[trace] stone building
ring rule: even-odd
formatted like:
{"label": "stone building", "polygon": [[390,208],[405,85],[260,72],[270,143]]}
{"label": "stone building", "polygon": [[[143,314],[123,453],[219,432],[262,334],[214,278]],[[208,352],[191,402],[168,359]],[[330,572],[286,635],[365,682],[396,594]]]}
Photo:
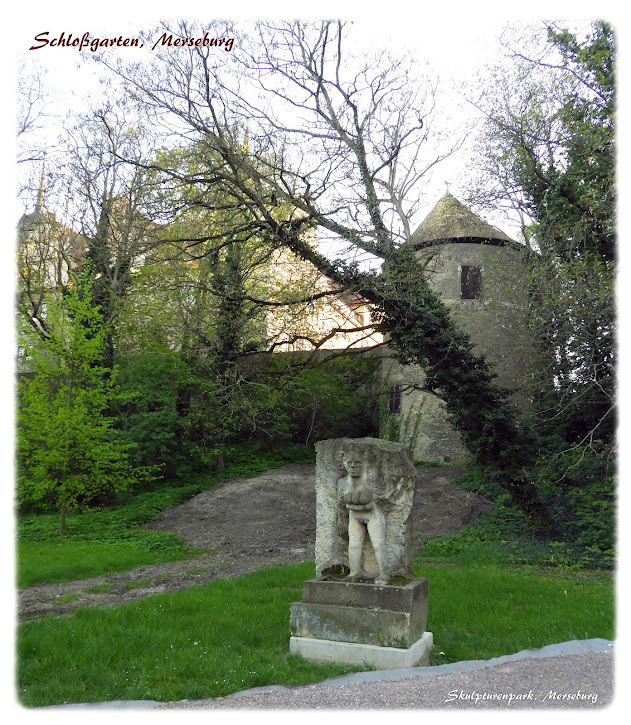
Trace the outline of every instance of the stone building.
{"label": "stone building", "polygon": [[[483,353],[497,375],[497,383],[515,391],[511,399],[518,408],[527,405],[524,384],[528,371],[530,357],[527,333],[523,320],[523,248],[498,229],[483,221],[447,192],[407,241],[417,251],[417,257],[423,264],[431,284],[441,295],[456,323],[471,336],[476,352]],[[440,398],[423,390],[424,372],[416,366],[402,366],[386,358],[383,364],[385,378],[389,387],[389,418],[397,420],[400,429],[399,438],[414,450],[415,459],[445,463],[463,462],[467,459],[459,435],[449,424]]]}
{"label": "stone building", "polygon": [[[523,408],[527,403],[524,384],[529,368],[529,344],[523,320],[523,247],[501,231],[482,220],[447,192],[406,243],[413,246],[431,284],[441,295],[455,322],[471,336],[478,353],[483,353],[497,375],[497,383],[515,391],[512,398],[516,406]],[[313,290],[314,301],[267,315],[267,341],[274,344],[274,352],[312,351],[317,345],[322,351],[355,348],[381,358],[381,436],[398,440],[413,449],[415,460],[449,463],[465,462],[467,456],[458,434],[448,422],[441,398],[421,389],[426,375],[419,366],[402,366],[393,360],[379,333],[365,328],[370,326],[370,310],[360,299],[351,299],[332,291],[329,281],[310,266],[284,249],[273,258],[270,277],[284,289]],[[317,294],[327,290],[332,292],[325,297],[317,298]],[[268,286],[273,295],[274,282]]]}
{"label": "stone building", "polygon": [[[266,272],[265,284],[269,300],[301,299],[300,303],[289,306],[270,308],[266,315],[265,341],[267,346],[277,352],[310,351],[314,349],[327,350],[374,348],[383,342],[383,336],[371,327],[370,310],[362,298],[336,290],[332,283],[309,262],[300,259],[288,249],[279,249],[272,252]],[[314,236],[309,242],[317,247],[317,240]]]}

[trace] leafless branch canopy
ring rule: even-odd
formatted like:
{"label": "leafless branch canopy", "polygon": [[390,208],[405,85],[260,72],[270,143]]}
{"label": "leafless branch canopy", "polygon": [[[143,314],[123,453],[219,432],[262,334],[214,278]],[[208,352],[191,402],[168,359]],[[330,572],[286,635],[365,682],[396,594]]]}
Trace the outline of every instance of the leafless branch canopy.
{"label": "leafless branch canopy", "polygon": [[[297,21],[278,24],[257,23],[248,34],[239,32],[233,54],[198,47],[158,54],[151,68],[118,66],[116,70],[125,81],[129,93],[151,109],[153,127],[161,130],[170,146],[189,149],[189,162],[178,166],[160,159],[148,166],[173,193],[185,191],[184,205],[228,213],[237,209],[240,220],[234,227],[236,237],[264,236],[284,246],[292,239],[292,250],[335,279],[336,265],[299,240],[304,230],[317,225],[320,242],[330,239],[345,243],[356,257],[384,259],[410,234],[409,219],[419,195],[419,183],[436,162],[451,152],[428,154],[427,147],[435,86],[417,79],[411,61],[382,53],[373,59],[348,53],[349,29],[340,21],[305,24]],[[183,23],[166,30],[182,37],[201,37],[206,29]],[[214,26],[212,35],[234,33],[234,28]]]}

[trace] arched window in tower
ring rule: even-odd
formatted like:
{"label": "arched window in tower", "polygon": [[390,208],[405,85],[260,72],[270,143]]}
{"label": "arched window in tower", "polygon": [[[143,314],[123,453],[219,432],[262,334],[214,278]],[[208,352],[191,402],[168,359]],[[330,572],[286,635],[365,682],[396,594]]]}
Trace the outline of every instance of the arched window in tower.
{"label": "arched window in tower", "polygon": [[460,269],[460,295],[461,299],[466,300],[476,299],[481,296],[482,286],[481,268],[476,266],[464,265]]}

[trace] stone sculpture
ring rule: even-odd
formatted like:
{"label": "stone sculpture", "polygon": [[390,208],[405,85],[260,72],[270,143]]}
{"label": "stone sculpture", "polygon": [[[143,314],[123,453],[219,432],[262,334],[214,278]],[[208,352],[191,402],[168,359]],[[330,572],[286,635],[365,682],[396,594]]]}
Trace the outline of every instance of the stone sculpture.
{"label": "stone sculpture", "polygon": [[428,610],[428,579],[413,577],[411,570],[412,550],[412,512],[416,475],[411,450],[401,444],[373,438],[327,440],[316,443],[316,578],[304,583],[302,601],[290,604],[290,651],[315,661],[371,665],[380,670],[429,664],[429,654],[433,641],[432,632],[425,632]]}
{"label": "stone sculpture", "polygon": [[342,499],[348,511],[348,556],[350,572],[346,580],[356,581],[358,577],[367,575],[362,569],[362,557],[365,540],[368,535],[378,567],[378,576],[374,582],[378,584],[386,584],[388,577],[388,557],[386,545],[386,517],[374,499],[375,493],[368,476],[367,465],[367,450],[362,451],[355,447],[342,451],[342,464],[347,473],[339,488],[342,492]]}
{"label": "stone sculpture", "polygon": [[316,486],[316,568],[318,576],[330,569],[347,570],[350,581],[360,578],[370,579],[380,584],[386,583],[391,576],[411,576],[412,536],[412,511],[415,480],[415,471],[410,450],[400,444],[373,438],[337,439],[317,443]]}

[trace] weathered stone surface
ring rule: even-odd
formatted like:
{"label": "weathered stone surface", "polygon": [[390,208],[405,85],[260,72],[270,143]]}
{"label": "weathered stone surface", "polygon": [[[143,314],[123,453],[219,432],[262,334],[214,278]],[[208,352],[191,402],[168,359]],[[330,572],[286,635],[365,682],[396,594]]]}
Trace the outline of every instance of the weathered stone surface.
{"label": "weathered stone surface", "polygon": [[[428,581],[413,578],[411,572],[413,548],[412,516],[416,475],[411,450],[401,444],[374,438],[322,440],[316,444],[316,565],[317,579],[305,582],[303,601],[290,605],[291,651],[316,660],[347,662],[370,661],[383,668],[411,665],[428,659],[433,639],[425,634],[428,606]],[[396,576],[411,577],[407,584],[396,584]],[[358,580],[365,578],[375,581],[369,584]]]}
{"label": "weathered stone surface", "polygon": [[332,605],[295,603],[290,606],[291,611],[290,626],[293,636],[310,637],[328,640],[372,644],[402,648],[409,647],[418,637],[414,638],[411,633],[410,614],[405,612],[392,612],[387,610],[367,609]]}
{"label": "weathered stone surface", "polygon": [[303,602],[291,604],[290,628],[293,636],[338,641],[378,645],[384,647],[409,648],[423,635],[427,621],[428,603],[428,579],[415,579],[407,585],[397,587],[345,582],[330,582],[314,580],[305,582]]}
{"label": "weathered stone surface", "polygon": [[[452,319],[459,328],[469,334],[476,354],[484,354],[501,386],[512,390],[511,401],[517,412],[527,410],[534,352],[527,322],[528,292],[523,283],[525,267],[524,247],[510,240],[507,235],[483,221],[447,192],[407,241],[413,246],[430,284],[448,308]],[[412,448],[416,460],[466,464],[471,458],[464,447],[459,433],[451,426],[442,399],[423,388],[427,373],[419,366],[401,366],[384,352],[382,378],[402,389],[399,440]],[[462,271],[464,267],[477,268],[482,284],[475,299],[462,298]]]}
{"label": "weathered stone surface", "polygon": [[341,581],[324,581],[316,579],[305,581],[303,585],[303,603],[319,603],[353,607],[371,608],[410,612],[423,621],[424,628],[427,616],[428,585],[428,578],[416,578],[407,584],[399,586],[387,586]]}
{"label": "weathered stone surface", "polygon": [[316,443],[316,571],[318,576],[331,567],[349,567],[351,576],[365,576],[383,583],[390,577],[396,575],[410,576],[412,553],[412,510],[416,477],[411,451],[401,444],[374,438],[336,439]]}

